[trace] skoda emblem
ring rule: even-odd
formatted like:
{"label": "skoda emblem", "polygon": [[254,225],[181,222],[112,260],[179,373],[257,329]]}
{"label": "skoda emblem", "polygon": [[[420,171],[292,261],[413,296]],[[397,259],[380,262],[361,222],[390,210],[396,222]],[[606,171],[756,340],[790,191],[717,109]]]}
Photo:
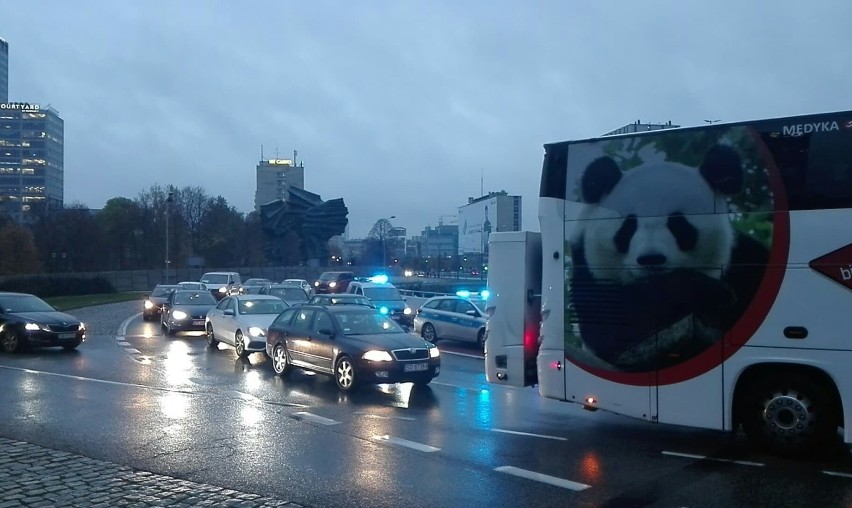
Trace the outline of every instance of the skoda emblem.
{"label": "skoda emblem", "polygon": [[409,348],[409,352],[412,354],[415,354],[416,350],[415,348]]}

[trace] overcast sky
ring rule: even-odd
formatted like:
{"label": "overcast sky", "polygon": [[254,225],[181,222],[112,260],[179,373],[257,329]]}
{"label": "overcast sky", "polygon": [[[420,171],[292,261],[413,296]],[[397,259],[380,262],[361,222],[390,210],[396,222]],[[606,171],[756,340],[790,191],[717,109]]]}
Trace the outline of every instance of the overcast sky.
{"label": "overcast sky", "polygon": [[291,158],[295,148],[305,166],[305,187],[325,199],[343,197],[349,209],[350,237],[364,237],[377,219],[395,215],[394,223],[414,235],[480,194],[482,171],[485,191],[502,190],[524,197],[524,229],[538,230],[536,205],[544,142],[596,136],[635,121],[696,125],[708,120],[732,121],[852,109],[852,1],[522,1],[392,0],[358,1],[130,1],[0,0],[0,36],[10,43],[10,100],[51,104],[65,120],[65,200],[99,208],[112,196],[134,197],[154,184],[199,185],[247,213],[253,208],[256,166],[262,144],[267,157]]}

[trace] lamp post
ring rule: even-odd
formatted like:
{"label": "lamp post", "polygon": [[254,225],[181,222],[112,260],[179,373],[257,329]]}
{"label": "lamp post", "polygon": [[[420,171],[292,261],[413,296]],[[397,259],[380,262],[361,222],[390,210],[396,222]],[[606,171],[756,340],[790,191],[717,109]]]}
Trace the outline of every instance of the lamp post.
{"label": "lamp post", "polygon": [[[387,267],[386,258],[386,242],[385,238],[386,236],[386,232],[383,223],[381,230],[382,250],[382,258],[383,266],[382,271]],[[396,218],[396,216],[391,216],[385,219],[389,224],[390,220]]]}
{"label": "lamp post", "polygon": [[169,269],[170,261],[169,238],[170,207],[170,205],[173,201],[173,192],[169,192],[165,204],[165,230],[166,234],[165,251],[165,283],[169,283]]}

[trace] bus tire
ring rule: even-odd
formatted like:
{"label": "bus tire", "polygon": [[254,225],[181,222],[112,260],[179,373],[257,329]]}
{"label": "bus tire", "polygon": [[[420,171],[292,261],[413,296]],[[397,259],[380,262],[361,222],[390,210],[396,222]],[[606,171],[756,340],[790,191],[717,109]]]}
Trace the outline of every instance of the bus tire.
{"label": "bus tire", "polygon": [[747,388],[742,397],[740,411],[743,428],[749,439],[761,448],[783,456],[797,456],[822,450],[835,439],[838,425],[838,410],[829,395],[830,387],[808,375],[798,372],[790,372],[757,378],[752,386]]}

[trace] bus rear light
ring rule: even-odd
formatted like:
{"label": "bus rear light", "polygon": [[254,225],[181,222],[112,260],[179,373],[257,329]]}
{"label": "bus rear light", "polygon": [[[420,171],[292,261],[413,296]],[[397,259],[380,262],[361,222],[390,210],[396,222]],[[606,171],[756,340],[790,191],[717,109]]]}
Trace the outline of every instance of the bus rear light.
{"label": "bus rear light", "polygon": [[588,396],[584,401],[582,408],[589,411],[597,411],[598,407],[596,406],[597,402],[596,398],[592,396]]}
{"label": "bus rear light", "polygon": [[562,367],[561,361],[552,361],[550,365],[551,369],[557,370],[561,370],[561,366]]}

